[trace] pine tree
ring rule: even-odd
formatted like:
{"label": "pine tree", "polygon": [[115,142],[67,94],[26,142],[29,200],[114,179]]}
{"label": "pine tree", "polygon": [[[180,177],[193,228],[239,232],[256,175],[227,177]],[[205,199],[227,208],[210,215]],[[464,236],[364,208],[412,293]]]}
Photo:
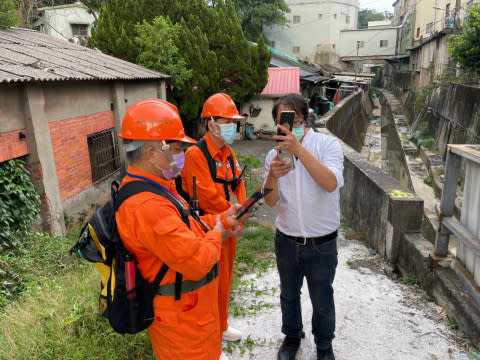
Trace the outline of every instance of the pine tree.
{"label": "pine tree", "polygon": [[154,18],[152,24],[145,21],[135,27],[138,34],[135,41],[139,49],[139,54],[137,58],[137,63],[141,65],[172,76],[170,83],[176,88],[181,89],[187,81],[191,79],[193,74],[192,69],[188,67],[185,58],[176,45],[179,41],[179,35],[183,30],[179,23],[173,25],[170,20],[160,16]]}
{"label": "pine tree", "polygon": [[145,20],[150,22],[155,16],[158,6],[158,1],[154,0],[105,0],[100,10],[99,21],[93,29],[87,45],[90,47],[95,47],[105,53],[131,62],[135,62],[138,55],[139,51],[134,41],[136,34],[135,25]]}
{"label": "pine tree", "polygon": [[211,44],[212,48],[217,54],[220,77],[219,90],[228,93],[236,102],[243,102],[257,92],[261,92],[266,84],[266,80],[268,77],[268,66],[270,58],[269,54],[264,42],[260,46],[249,43],[246,39],[241,28],[240,22],[236,15],[234,6],[232,0],[227,0],[225,3],[219,2],[216,7],[217,15],[217,23],[216,27],[219,31],[212,32],[210,37],[214,39]]}
{"label": "pine tree", "polygon": [[0,3],[0,28],[7,28],[9,27],[18,25],[19,21],[19,20],[14,4],[13,0],[1,0]]}
{"label": "pine tree", "polygon": [[[187,127],[198,119],[204,101],[214,93],[222,91],[230,95],[237,102],[244,101],[257,92],[261,92],[267,81],[270,55],[262,38],[257,45],[249,43],[244,35],[231,0],[217,2],[215,7],[209,7],[205,0],[185,0],[181,2],[168,0],[106,0],[101,9],[99,21],[92,33],[90,44],[104,52],[132,62],[136,62],[173,76],[169,85],[168,100],[176,104]],[[156,24],[153,19],[160,15],[168,23]],[[164,32],[170,25],[175,36],[167,36]],[[157,44],[163,40],[166,44]]]}

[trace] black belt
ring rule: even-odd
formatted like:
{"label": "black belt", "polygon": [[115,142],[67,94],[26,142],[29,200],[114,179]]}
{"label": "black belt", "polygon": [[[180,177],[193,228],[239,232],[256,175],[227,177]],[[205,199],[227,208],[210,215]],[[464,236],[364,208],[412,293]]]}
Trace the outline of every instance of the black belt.
{"label": "black belt", "polygon": [[338,234],[337,230],[335,230],[335,231],[329,234],[323,236],[317,237],[303,237],[291,236],[284,234],[286,237],[294,241],[296,244],[304,246],[314,246],[322,244],[331,240],[336,239]]}

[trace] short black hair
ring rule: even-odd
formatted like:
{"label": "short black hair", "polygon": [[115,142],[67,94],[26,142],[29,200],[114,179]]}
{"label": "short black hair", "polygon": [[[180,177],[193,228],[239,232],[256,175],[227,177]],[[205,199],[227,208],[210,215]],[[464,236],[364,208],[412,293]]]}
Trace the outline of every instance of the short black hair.
{"label": "short black hair", "polygon": [[306,100],[300,95],[295,93],[290,93],[280,98],[275,104],[272,110],[272,114],[274,122],[276,123],[278,113],[278,109],[280,105],[287,106],[291,108],[298,114],[303,115],[304,120],[307,122],[308,118],[308,104]]}

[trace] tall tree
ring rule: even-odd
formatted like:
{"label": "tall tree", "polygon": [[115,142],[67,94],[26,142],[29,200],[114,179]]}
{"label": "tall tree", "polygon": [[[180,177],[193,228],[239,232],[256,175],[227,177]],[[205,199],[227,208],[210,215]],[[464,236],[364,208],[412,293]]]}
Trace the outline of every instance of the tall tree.
{"label": "tall tree", "polygon": [[256,41],[261,34],[263,26],[284,25],[287,21],[285,14],[290,12],[290,9],[284,0],[233,0],[237,14],[241,22],[241,25],[247,39],[251,41]]}
{"label": "tall tree", "polygon": [[135,62],[138,55],[139,51],[134,41],[136,34],[135,25],[142,22],[143,20],[150,21],[155,17],[157,1],[153,0],[105,0],[100,9],[100,16],[98,21],[92,30],[92,35],[88,41],[87,46],[99,48],[102,52],[131,62]]}
{"label": "tall tree", "polygon": [[13,0],[0,0],[0,28],[6,28],[18,25],[19,21],[19,18],[16,11]]}
{"label": "tall tree", "polygon": [[181,28],[179,23],[173,25],[169,19],[161,16],[153,18],[152,25],[145,21],[135,27],[138,34],[135,41],[139,49],[139,54],[136,60],[138,64],[172,76],[171,85],[180,90],[187,81],[191,79],[193,71],[188,67],[185,59],[176,45],[179,41],[180,33],[185,30]]}
{"label": "tall tree", "polygon": [[[204,101],[215,92],[224,91],[240,102],[262,90],[267,80],[270,55],[263,39],[256,46],[249,43],[245,37],[231,0],[217,2],[215,7],[210,7],[205,0],[185,0],[181,2],[168,0],[105,0],[98,23],[94,31],[90,45],[98,47],[102,51],[129,61],[135,61],[171,75],[169,100],[177,104],[182,118],[187,123],[197,120]],[[166,22],[161,25],[152,20],[157,16],[162,16]],[[170,25],[175,35],[168,36],[163,33]],[[172,56],[166,56],[166,50],[173,51]],[[141,26],[134,26],[145,19]],[[165,35],[154,34],[157,30]],[[157,43],[166,41],[165,45]]]}
{"label": "tall tree", "polygon": [[358,29],[367,29],[368,27],[368,22],[371,21],[378,21],[385,20],[385,15],[386,14],[377,12],[374,10],[367,9],[363,9],[358,12]]}
{"label": "tall tree", "polygon": [[467,11],[468,15],[462,26],[462,34],[451,36],[448,46],[448,48],[454,60],[458,62],[465,70],[478,74],[480,74],[480,5],[475,4]]}
{"label": "tall tree", "polygon": [[[266,58],[257,56],[258,52],[266,52],[266,46],[264,43],[256,46],[252,46],[245,37],[242,31],[241,26],[235,14],[235,8],[232,1],[228,0],[224,3],[219,1],[215,9],[217,16],[217,26],[213,30],[210,37],[212,49],[216,52],[218,60],[219,79],[219,90],[227,93],[237,101],[242,102],[246,100],[252,93],[260,92],[266,84],[263,80],[266,74],[268,78],[268,66],[270,57]],[[222,29],[220,32],[216,29]]]}

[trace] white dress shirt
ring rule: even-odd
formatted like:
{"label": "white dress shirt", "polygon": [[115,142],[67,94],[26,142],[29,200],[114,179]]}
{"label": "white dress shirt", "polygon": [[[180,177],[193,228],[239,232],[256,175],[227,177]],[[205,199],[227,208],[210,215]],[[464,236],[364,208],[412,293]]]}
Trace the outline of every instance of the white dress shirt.
{"label": "white dress shirt", "polygon": [[[340,143],[335,137],[315,132],[311,129],[306,129],[307,131],[302,141],[302,145],[317,159],[334,173],[337,180],[337,187],[333,192],[329,193],[317,184],[300,161],[295,159],[295,168],[286,175],[278,179],[279,199],[276,205],[277,211],[277,217],[275,221],[276,228],[285,234],[291,236],[314,237],[326,235],[338,229],[340,221],[339,189],[344,185],[343,174],[343,154]],[[265,166],[266,179],[270,170],[270,164],[278,152],[273,149],[267,154]]]}

